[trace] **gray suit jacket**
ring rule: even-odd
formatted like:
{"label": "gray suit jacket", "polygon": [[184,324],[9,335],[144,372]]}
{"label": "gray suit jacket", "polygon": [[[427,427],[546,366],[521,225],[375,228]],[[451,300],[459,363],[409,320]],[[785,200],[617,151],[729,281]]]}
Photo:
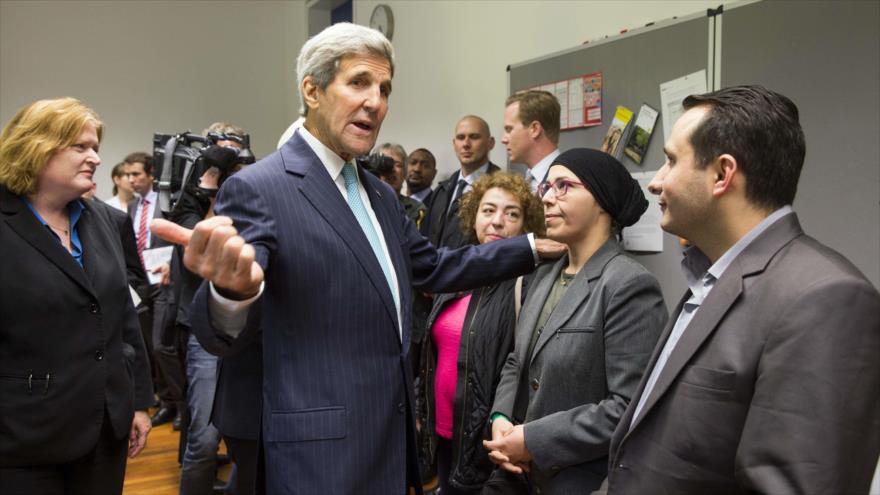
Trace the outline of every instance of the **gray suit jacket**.
{"label": "gray suit jacket", "polygon": [[[803,233],[795,214],[791,214],[774,223],[739,255],[717,281],[672,352],[636,422],[630,427],[633,411],[645,385],[644,379],[612,439],[608,492],[613,493],[867,493],[880,448],[880,295],[856,268],[842,256]],[[674,323],[672,319],[651,359],[650,371]]]}
{"label": "gray suit jacket", "polygon": [[611,435],[632,396],[667,318],[667,313],[658,282],[645,268],[623,254],[616,240],[610,239],[590,259],[573,280],[547,322],[530,356],[526,355],[531,337],[548,294],[568,261],[567,256],[555,263],[542,265],[538,270],[520,314],[514,351],[510,354],[502,372],[493,410],[512,417],[519,380],[528,380],[529,400],[524,429],[526,445],[533,457],[531,480],[544,493],[582,493],[598,486],[606,474],[606,458]]}

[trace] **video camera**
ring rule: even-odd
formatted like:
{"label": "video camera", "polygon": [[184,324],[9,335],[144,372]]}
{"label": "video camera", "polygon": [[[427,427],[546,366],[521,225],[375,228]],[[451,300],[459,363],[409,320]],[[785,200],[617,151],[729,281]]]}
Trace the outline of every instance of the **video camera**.
{"label": "video camera", "polygon": [[[171,213],[177,205],[184,190],[195,194],[198,187],[200,177],[211,167],[216,167],[220,172],[219,185],[236,170],[236,166],[240,164],[247,165],[255,162],[255,157],[250,149],[250,135],[225,134],[212,132],[203,136],[186,131],[175,135],[155,133],[153,138],[154,172],[155,182],[159,197],[159,206],[162,212],[167,215]],[[217,145],[223,141],[231,141],[239,144],[241,148]]]}

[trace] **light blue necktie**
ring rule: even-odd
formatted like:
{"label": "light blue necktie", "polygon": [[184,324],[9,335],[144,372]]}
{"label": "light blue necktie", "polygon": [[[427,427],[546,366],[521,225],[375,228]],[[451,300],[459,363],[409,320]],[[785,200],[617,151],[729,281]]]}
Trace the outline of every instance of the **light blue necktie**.
{"label": "light blue necktie", "polygon": [[384,274],[392,294],[396,307],[399,307],[398,293],[397,289],[393,284],[393,278],[385,256],[377,233],[362,201],[361,196],[358,190],[356,172],[352,163],[345,163],[342,170],[342,174],[344,179],[347,193],[347,201],[354,215],[367,238]]}

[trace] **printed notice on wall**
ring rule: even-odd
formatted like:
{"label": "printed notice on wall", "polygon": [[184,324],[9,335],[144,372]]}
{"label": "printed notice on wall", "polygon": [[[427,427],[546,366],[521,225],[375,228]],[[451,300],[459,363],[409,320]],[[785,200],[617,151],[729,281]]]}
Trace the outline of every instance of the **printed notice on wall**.
{"label": "printed notice on wall", "polygon": [[672,126],[683,112],[682,102],[684,98],[692,94],[701,94],[707,92],[706,75],[706,70],[704,69],[671,81],[660,84],[661,110],[664,135],[664,142],[668,139]]}
{"label": "printed notice on wall", "polygon": [[639,183],[648,202],[648,208],[636,224],[623,229],[623,248],[628,251],[651,252],[663,252],[663,232],[660,226],[661,212],[657,196],[652,194],[648,190],[648,185],[657,171],[652,172],[633,172],[632,177]]}
{"label": "printed notice on wall", "polygon": [[561,110],[560,115],[560,128],[565,129],[569,127],[569,115],[566,110],[569,104],[569,80],[556,82],[554,88],[554,93],[560,105]]}
{"label": "printed notice on wall", "polygon": [[579,128],[583,126],[584,120],[582,91],[583,93],[583,80],[580,78],[570,79],[568,86],[568,107],[561,107],[561,113],[568,113],[568,126],[563,129]]}
{"label": "printed notice on wall", "polygon": [[565,80],[533,86],[527,89],[547,91],[556,97],[560,105],[560,129],[565,130],[600,125],[602,117],[602,72],[596,72]]}
{"label": "printed notice on wall", "polygon": [[620,148],[619,144],[627,126],[632,118],[634,112],[623,106],[618,106],[611,124],[601,145],[600,150],[613,156],[617,157],[621,156],[619,152]]}
{"label": "printed notice on wall", "polygon": [[654,126],[658,115],[657,110],[646,104],[643,104],[635,121],[635,125],[624,150],[624,153],[637,164],[641,164],[647,151],[648,143],[653,132]]}
{"label": "printed notice on wall", "polygon": [[603,81],[601,72],[597,72],[583,76],[583,86],[584,124],[587,127],[600,125],[602,120],[602,93]]}

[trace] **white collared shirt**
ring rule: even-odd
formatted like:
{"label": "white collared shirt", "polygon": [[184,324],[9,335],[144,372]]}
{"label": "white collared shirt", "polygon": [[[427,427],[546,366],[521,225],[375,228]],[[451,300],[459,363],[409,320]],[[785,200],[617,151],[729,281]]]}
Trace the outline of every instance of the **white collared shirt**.
{"label": "white collared shirt", "polygon": [[427,187],[422,190],[415,193],[410,194],[409,197],[417,200],[423,203],[425,199],[432,191],[432,187]]}
{"label": "white collared shirt", "polygon": [[[458,179],[453,186],[453,198],[456,197],[460,198],[466,193],[472,190],[473,185],[477,180],[488,172],[489,166],[488,160],[487,162],[471,173],[467,175],[463,175],[461,170],[458,171]],[[456,193],[459,186],[458,181],[463,180],[467,183],[464,190],[457,194]],[[450,201],[447,207],[447,213],[452,210],[453,201]]]}
{"label": "white collared shirt", "polygon": [[[151,236],[151,232],[149,226],[150,221],[154,218],[155,208],[157,207],[158,193],[152,189],[146,196],[148,203],[147,219],[146,246],[150,246]],[[137,239],[140,229],[141,216],[144,214],[143,207],[143,199],[139,197],[137,199],[134,223],[135,238]]]}
{"label": "white collared shirt", "polygon": [[538,185],[546,179],[550,167],[556,158],[561,154],[557,148],[538,162],[534,167],[530,168],[526,175],[526,178],[530,184],[533,192],[536,192]]}

